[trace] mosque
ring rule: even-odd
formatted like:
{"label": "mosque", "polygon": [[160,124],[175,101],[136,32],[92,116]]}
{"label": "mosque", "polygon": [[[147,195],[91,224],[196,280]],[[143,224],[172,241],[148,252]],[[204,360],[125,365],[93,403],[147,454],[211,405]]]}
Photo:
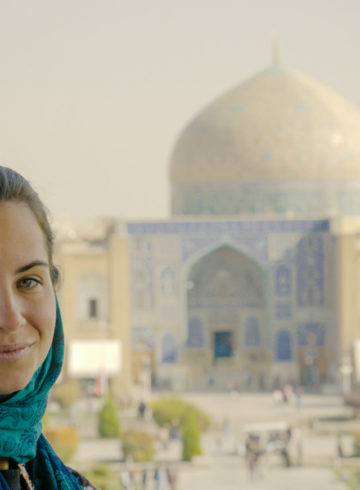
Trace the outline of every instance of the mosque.
{"label": "mosque", "polygon": [[286,69],[275,60],[272,66],[215,99],[187,124],[177,140],[170,159],[171,215],[170,219],[123,222],[109,221],[81,231],[69,225],[59,227],[58,260],[65,279],[60,295],[69,345],[65,376],[77,377],[90,383],[103,371],[120,394],[135,384],[147,384],[176,390],[223,389],[233,386],[243,389],[268,389],[289,382],[315,389],[342,384],[342,377],[355,375],[353,345],[359,335],[360,313],[360,112],[347,101],[325,86],[303,75]]}

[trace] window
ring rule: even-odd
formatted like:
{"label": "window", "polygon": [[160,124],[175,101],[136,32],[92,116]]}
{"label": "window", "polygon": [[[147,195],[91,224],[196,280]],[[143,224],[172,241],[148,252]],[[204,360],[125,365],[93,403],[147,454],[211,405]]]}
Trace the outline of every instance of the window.
{"label": "window", "polygon": [[78,318],[80,322],[85,322],[89,320],[96,320],[102,322],[108,322],[108,290],[107,277],[99,275],[95,273],[90,272],[80,276],[78,283]]}
{"label": "window", "polygon": [[283,330],[278,331],[276,335],[276,355],[275,357],[277,361],[292,361],[293,358],[292,353],[291,336],[289,331],[285,329],[281,329]]}
{"label": "window", "polygon": [[89,301],[88,306],[89,304],[89,311],[88,309],[90,319],[96,319],[98,316],[98,303],[97,299],[91,298]]}

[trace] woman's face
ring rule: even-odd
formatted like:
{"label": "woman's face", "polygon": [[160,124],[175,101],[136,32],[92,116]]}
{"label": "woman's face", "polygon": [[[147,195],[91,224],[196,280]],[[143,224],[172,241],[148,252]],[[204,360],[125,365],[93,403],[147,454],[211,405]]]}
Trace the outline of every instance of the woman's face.
{"label": "woman's face", "polygon": [[12,202],[0,203],[0,394],[9,394],[20,390],[25,387],[45,359],[52,343],[56,318],[55,294],[51,280],[45,238],[32,212],[28,206],[22,203]]}

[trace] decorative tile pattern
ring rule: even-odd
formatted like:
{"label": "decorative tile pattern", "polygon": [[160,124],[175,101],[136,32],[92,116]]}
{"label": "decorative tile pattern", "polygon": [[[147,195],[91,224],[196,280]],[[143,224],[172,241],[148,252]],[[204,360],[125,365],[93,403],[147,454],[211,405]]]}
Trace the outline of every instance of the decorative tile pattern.
{"label": "decorative tile pattern", "polygon": [[163,268],[160,274],[160,290],[162,295],[167,297],[170,296],[174,296],[176,292],[177,288],[176,287],[176,273],[175,271],[172,267],[168,266],[164,268]]}
{"label": "decorative tile pattern", "polygon": [[138,352],[149,352],[153,351],[154,347],[154,330],[152,327],[144,326],[133,325],[131,328],[131,340],[132,350]]}
{"label": "decorative tile pattern", "polygon": [[288,319],[292,318],[292,304],[288,302],[280,302],[275,304],[275,314],[276,318],[281,319]]}
{"label": "decorative tile pattern", "polygon": [[245,324],[245,346],[248,347],[259,347],[261,343],[260,334],[260,329],[258,319],[254,317],[248,317]]}
{"label": "decorative tile pattern", "polygon": [[298,329],[298,345],[303,347],[307,346],[311,347],[322,347],[325,345],[326,335],[326,331],[324,323],[312,322],[309,323],[305,323],[299,324]]}
{"label": "decorative tile pattern", "polygon": [[202,322],[200,318],[194,317],[189,318],[188,330],[188,334],[187,347],[190,348],[204,348],[205,346],[204,327]]}
{"label": "decorative tile pattern", "polygon": [[330,232],[330,222],[327,220],[310,220],[299,219],[297,220],[265,220],[215,221],[194,221],[186,222],[178,221],[145,222],[147,223],[131,222],[127,223],[127,228],[128,234],[132,236],[143,235],[176,234],[186,235],[200,233],[205,234],[206,238],[210,235],[258,233],[262,235],[266,235],[270,233],[297,233],[304,234],[319,231]]}
{"label": "decorative tile pattern", "polygon": [[267,237],[262,235],[254,234],[249,235],[231,234],[224,235],[220,234],[221,235],[212,235],[204,237],[189,236],[183,239],[182,247],[183,251],[182,256],[184,262],[200,251],[211,246],[216,246],[216,244],[222,245],[225,243],[235,247],[237,246],[249,255],[260,261],[261,263],[266,264],[268,259],[267,248]]}
{"label": "decorative tile pattern", "polygon": [[297,300],[298,306],[303,307],[324,306],[324,248],[323,237],[318,234],[309,234],[300,240],[297,250]]}
{"label": "decorative tile pattern", "polygon": [[291,294],[291,285],[292,283],[291,270],[289,266],[285,264],[280,264],[275,268],[274,275],[274,292],[276,296],[281,297],[289,297]]}
{"label": "decorative tile pattern", "polygon": [[151,311],[154,306],[153,273],[153,250],[151,241],[148,238],[139,236],[134,236],[130,238],[130,278],[131,300],[132,307],[134,311]]}
{"label": "decorative tile pattern", "polygon": [[176,336],[171,332],[167,332],[162,336],[161,341],[161,357],[162,363],[177,363],[179,355],[178,354],[178,344]]}
{"label": "decorative tile pattern", "polygon": [[293,357],[293,351],[290,331],[286,329],[281,329],[276,333],[275,340],[275,361],[292,361]]}
{"label": "decorative tile pattern", "polygon": [[[285,215],[290,212],[295,216],[302,216],[327,215],[331,212],[352,216],[360,214],[360,189],[359,182],[331,183],[326,185],[307,182],[295,182],[290,180],[284,183],[274,182],[264,182],[254,183],[250,182],[238,183],[214,183],[199,185],[177,185],[172,188],[172,215],[247,215],[260,216],[267,212],[278,216]],[[265,153],[258,158],[266,164],[271,163],[272,159],[270,155]]]}
{"label": "decorative tile pattern", "polygon": [[144,311],[153,309],[153,297],[154,293],[153,286],[153,280],[152,265],[150,261],[137,259],[131,259],[130,270],[131,274],[130,278],[131,284],[131,296],[132,304],[135,310],[140,310]]}

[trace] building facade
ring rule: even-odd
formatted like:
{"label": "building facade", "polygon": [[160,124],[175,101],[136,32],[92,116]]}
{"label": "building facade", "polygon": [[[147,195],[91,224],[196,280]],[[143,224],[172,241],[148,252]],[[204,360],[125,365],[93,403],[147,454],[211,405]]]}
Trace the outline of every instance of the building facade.
{"label": "building facade", "polygon": [[291,381],[309,385],[335,381],[338,358],[338,336],[335,304],[337,286],[333,280],[336,246],[327,220],[192,220],[128,224],[130,260],[131,308],[131,346],[138,359],[150,356],[156,382],[159,386],[176,385],[189,389],[204,389],[213,385],[223,388],[230,384],[242,387],[267,388],[277,383]]}
{"label": "building facade", "polygon": [[[360,208],[360,112],[325,86],[275,65],[236,87],[210,104],[185,127],[174,147],[170,162],[170,178],[172,197],[172,215],[168,220],[118,223],[105,233],[97,251],[90,239],[83,240],[83,251],[69,252],[69,238],[59,249],[68,277],[62,300],[72,342],[84,338],[121,340],[123,374],[108,373],[126,391],[131,384],[149,384],[176,389],[203,389],[236,386],[242,389],[266,389],[289,382],[315,388],[328,384],[339,385],[344,359],[351,355],[353,342],[358,336],[360,308],[360,270],[358,238]],[[95,323],[84,322],[84,313],[97,318]]]}

